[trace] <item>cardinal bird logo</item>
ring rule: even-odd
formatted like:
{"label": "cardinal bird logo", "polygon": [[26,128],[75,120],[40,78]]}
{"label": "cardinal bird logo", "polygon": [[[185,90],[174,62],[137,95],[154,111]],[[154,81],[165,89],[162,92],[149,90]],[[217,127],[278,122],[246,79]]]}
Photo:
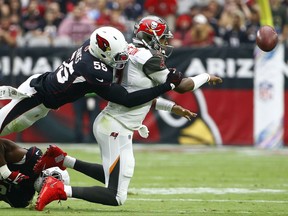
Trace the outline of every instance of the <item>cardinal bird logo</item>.
{"label": "cardinal bird logo", "polygon": [[111,51],[111,48],[109,43],[106,39],[102,37],[98,34],[96,34],[96,38],[98,46],[103,52],[110,51]]}

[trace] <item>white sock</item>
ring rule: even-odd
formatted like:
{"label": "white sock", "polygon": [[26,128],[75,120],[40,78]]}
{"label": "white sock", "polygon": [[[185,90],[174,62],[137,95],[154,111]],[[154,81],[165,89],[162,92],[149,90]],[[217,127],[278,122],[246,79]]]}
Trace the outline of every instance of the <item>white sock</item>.
{"label": "white sock", "polygon": [[70,156],[67,155],[64,159],[63,164],[65,167],[70,168],[74,168],[75,162],[76,162],[76,158],[74,158]]}
{"label": "white sock", "polygon": [[0,169],[0,175],[3,179],[7,179],[10,175],[12,173],[9,169],[6,163],[5,165],[1,166]]}
{"label": "white sock", "polygon": [[72,187],[67,185],[64,185],[64,190],[67,196],[68,197],[72,197]]}

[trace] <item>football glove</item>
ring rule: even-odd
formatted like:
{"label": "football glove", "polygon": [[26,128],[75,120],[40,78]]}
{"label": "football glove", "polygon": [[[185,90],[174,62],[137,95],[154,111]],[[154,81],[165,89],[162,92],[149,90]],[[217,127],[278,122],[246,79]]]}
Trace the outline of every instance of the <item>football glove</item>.
{"label": "football glove", "polygon": [[30,179],[28,178],[30,177],[23,174],[18,171],[12,171],[12,172],[7,179],[4,180],[9,183],[16,184],[16,185],[23,181],[24,180]]}
{"label": "football glove", "polygon": [[181,82],[183,78],[183,74],[180,72],[178,72],[175,68],[171,68],[169,69],[170,73],[167,76],[166,83],[169,83],[171,87],[171,89],[173,89],[178,86]]}

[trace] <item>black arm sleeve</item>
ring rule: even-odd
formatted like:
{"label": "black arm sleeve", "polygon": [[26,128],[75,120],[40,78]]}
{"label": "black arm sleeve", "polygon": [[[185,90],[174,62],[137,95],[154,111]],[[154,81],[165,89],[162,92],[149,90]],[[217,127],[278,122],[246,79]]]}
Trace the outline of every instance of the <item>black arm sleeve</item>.
{"label": "black arm sleeve", "polygon": [[125,106],[130,108],[131,107],[140,105],[152,100],[155,98],[168,91],[171,90],[170,84],[169,83],[165,83],[148,89],[145,89],[129,93],[127,91],[124,87],[118,84],[112,84],[112,85],[108,87],[104,87],[97,89],[96,93],[101,97],[106,100]]}

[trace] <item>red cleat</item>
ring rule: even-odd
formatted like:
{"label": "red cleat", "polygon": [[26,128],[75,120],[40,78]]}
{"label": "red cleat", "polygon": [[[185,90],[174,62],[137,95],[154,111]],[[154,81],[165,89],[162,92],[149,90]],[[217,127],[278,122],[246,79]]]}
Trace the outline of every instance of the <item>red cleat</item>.
{"label": "red cleat", "polygon": [[68,154],[55,145],[50,145],[47,149],[45,153],[43,155],[37,162],[34,167],[34,172],[38,174],[45,169],[46,169],[57,166],[58,167],[63,170],[64,170],[67,168],[63,166],[63,163],[65,156]]}
{"label": "red cleat", "polygon": [[42,188],[37,199],[35,209],[39,211],[42,211],[45,207],[47,205],[53,201],[56,200],[67,200],[67,196],[64,190],[64,186],[63,182],[51,176],[50,176],[46,178]]}

